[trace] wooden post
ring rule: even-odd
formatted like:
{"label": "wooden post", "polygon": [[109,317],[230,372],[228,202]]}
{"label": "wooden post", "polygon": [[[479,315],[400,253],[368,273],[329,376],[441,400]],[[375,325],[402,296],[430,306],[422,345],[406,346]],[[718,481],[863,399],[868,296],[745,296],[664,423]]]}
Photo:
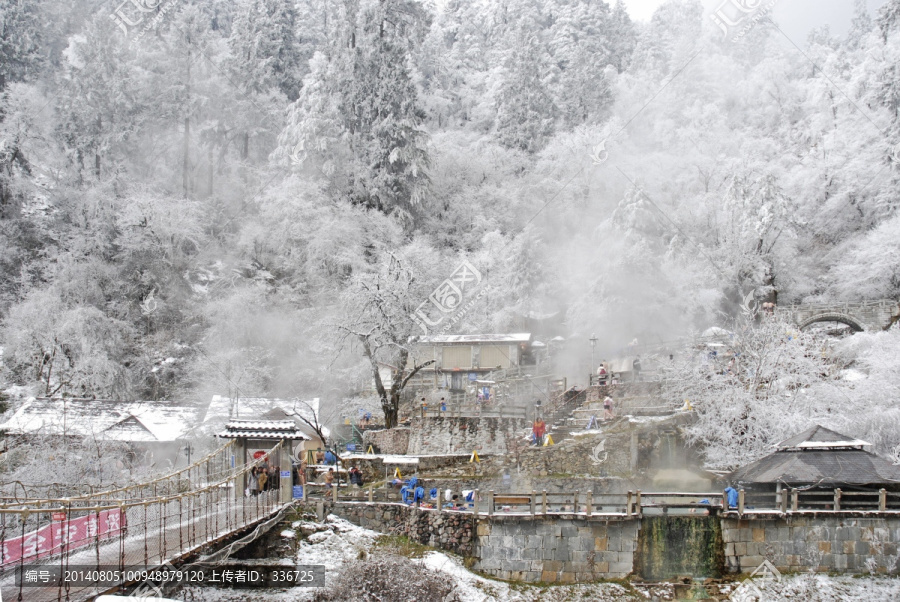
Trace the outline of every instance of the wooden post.
{"label": "wooden post", "polygon": [[488,516],[492,516],[494,512],[494,491],[489,489],[488,496]]}
{"label": "wooden post", "polygon": [[333,485],[332,489],[333,495],[333,502],[336,503],[338,502],[338,489],[337,485]]}
{"label": "wooden post", "polygon": [[530,501],[530,506],[531,514],[533,517],[536,513],[536,492],[532,489]]}
{"label": "wooden post", "polygon": [[476,489],[474,493],[474,516],[478,516],[479,509],[480,491],[481,490]]}
{"label": "wooden post", "polygon": [[573,513],[576,514],[579,512],[579,496],[580,492],[579,491],[575,491],[574,495],[573,504]]}
{"label": "wooden post", "polygon": [[632,515],[632,497],[633,493],[630,489],[627,493],[626,502],[626,515],[629,519]]}
{"label": "wooden post", "polygon": [[642,517],[641,498],[641,491],[637,489],[636,494],[636,505],[635,512],[638,517]]}
{"label": "wooden post", "polygon": [[788,495],[788,491],[785,487],[781,492],[780,509],[781,513],[787,513]]}
{"label": "wooden post", "polygon": [[798,510],[799,502],[799,493],[796,488],[792,488],[791,492],[792,500],[791,507],[792,505],[792,511],[796,512]]}
{"label": "wooden post", "polygon": [[883,512],[886,511],[886,490],[882,488],[879,491],[879,505],[878,509]]}
{"label": "wooden post", "polygon": [[373,503],[373,493],[374,495],[373,489],[373,485],[374,484],[370,483],[368,489],[368,501],[370,504]]}
{"label": "wooden post", "polygon": [[586,515],[589,517],[592,515],[593,505],[592,494],[592,490],[587,491]]}
{"label": "wooden post", "polygon": [[745,492],[743,488],[738,491],[738,513],[741,517],[744,513],[745,501]]}
{"label": "wooden post", "polygon": [[841,496],[842,492],[840,488],[834,489],[834,511],[840,511],[841,501]]}
{"label": "wooden post", "polygon": [[543,489],[542,494],[542,512],[545,517],[548,513],[547,492],[548,491],[544,490]]}
{"label": "wooden post", "polygon": [[722,504],[723,512],[728,512],[729,510],[727,493],[723,490],[722,497]]}

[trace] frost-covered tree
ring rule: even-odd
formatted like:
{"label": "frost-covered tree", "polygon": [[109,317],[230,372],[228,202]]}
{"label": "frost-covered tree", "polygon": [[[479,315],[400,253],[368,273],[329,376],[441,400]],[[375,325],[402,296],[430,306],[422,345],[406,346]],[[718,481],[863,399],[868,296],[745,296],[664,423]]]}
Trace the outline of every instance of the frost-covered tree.
{"label": "frost-covered tree", "polygon": [[250,139],[267,129],[267,122],[277,117],[280,100],[272,95],[285,89],[290,96],[297,97],[297,74],[296,70],[299,57],[294,37],[295,12],[286,0],[244,0],[237,7],[228,43],[230,52],[226,64],[233,95],[229,106],[231,116],[240,132],[238,139],[238,150],[241,160],[250,159]]}
{"label": "frost-covered tree", "polygon": [[136,133],[141,126],[142,108],[141,91],[132,84],[134,75],[133,54],[129,51],[115,27],[105,15],[98,15],[87,25],[83,34],[72,36],[66,53],[66,64],[59,84],[61,93],[55,98],[60,119],[58,124],[59,136],[72,156],[70,157],[80,176],[85,170],[98,179],[105,173],[113,173],[116,165],[125,161],[123,143]]}
{"label": "frost-covered tree", "polygon": [[375,3],[349,2],[337,16],[339,25],[333,29],[327,53],[313,57],[311,73],[297,102],[292,106],[287,128],[281,134],[276,155],[318,169],[327,180],[332,193],[355,204],[398,216],[405,224],[410,224],[424,197],[428,182],[428,136],[423,127],[424,113],[418,105],[418,92],[410,70],[410,48],[419,43],[428,19],[416,2],[392,1]]}
{"label": "frost-covered tree", "polygon": [[[439,265],[422,241],[415,241],[395,252],[380,248],[378,260],[369,272],[357,275],[342,296],[343,316],[337,326],[342,338],[349,346],[360,351],[365,360],[384,414],[385,426],[391,428],[397,425],[400,405],[404,389],[415,374],[434,360],[420,362],[410,353],[413,337],[421,333],[420,325],[414,318],[414,313],[423,302],[427,302],[435,275],[439,273]],[[389,382],[384,382],[381,369],[386,369],[390,374]]]}
{"label": "frost-covered tree", "polygon": [[2,336],[7,345],[4,352],[4,364],[14,382],[21,385],[38,385],[35,393],[48,396],[61,395],[118,399],[129,399],[132,392],[130,379],[125,366],[126,358],[134,355],[131,348],[133,333],[126,323],[110,318],[94,307],[86,306],[66,307],[61,301],[56,290],[33,291],[22,303],[13,307],[3,324]]}
{"label": "frost-covered tree", "polygon": [[40,3],[35,0],[1,0],[0,5],[0,93],[10,82],[23,81],[36,75],[45,57],[42,47],[44,43],[41,24]]}
{"label": "frost-covered tree", "polygon": [[542,43],[534,37],[523,33],[518,44],[510,53],[501,85],[497,95],[497,136],[499,141],[507,147],[533,153],[544,147],[555,128],[558,109],[548,89],[544,79],[547,69],[543,58]]}
{"label": "frost-covered tree", "polygon": [[690,402],[697,419],[687,430],[690,440],[700,445],[709,466],[717,468],[732,468],[752,461],[770,452],[772,445],[817,423],[834,426],[836,417],[859,408],[862,402],[850,402],[840,390],[838,377],[843,365],[830,356],[831,351],[827,341],[799,330],[793,325],[764,314],[756,326],[745,317],[737,321],[726,345],[730,353],[713,353],[702,344],[683,358],[667,366],[670,376],[665,394],[673,403]]}

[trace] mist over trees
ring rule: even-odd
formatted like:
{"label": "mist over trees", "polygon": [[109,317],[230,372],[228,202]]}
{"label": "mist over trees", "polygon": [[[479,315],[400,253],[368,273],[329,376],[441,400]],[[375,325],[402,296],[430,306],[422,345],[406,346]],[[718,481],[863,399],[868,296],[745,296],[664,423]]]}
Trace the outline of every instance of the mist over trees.
{"label": "mist over trees", "polygon": [[[442,5],[414,0],[185,0],[127,12],[128,24],[100,8],[51,0],[0,1],[0,386],[29,394],[163,399],[228,394],[338,398],[371,388],[372,371],[363,340],[376,335],[385,365],[401,358],[406,316],[466,258],[482,273],[487,293],[455,327],[458,333],[519,330],[523,315],[565,315],[565,336],[601,335],[599,353],[610,353],[636,337],[645,342],[668,340],[730,322],[748,292],[783,302],[900,298],[900,69],[900,0],[869,16],[860,1],[849,34],[841,39],[822,29],[792,42],[764,19],[740,40],[725,39],[697,0],[670,0],[645,24],[631,22],[622,4],[590,0],[450,0]],[[852,386],[880,399],[898,399],[878,355],[899,349],[896,331],[843,344],[841,362],[869,375]],[[371,287],[401,272],[404,286],[389,329],[375,312],[383,300]],[[857,437],[875,436],[862,417],[844,428]],[[832,405],[839,421],[866,401]],[[581,374],[584,363],[562,368]]]}

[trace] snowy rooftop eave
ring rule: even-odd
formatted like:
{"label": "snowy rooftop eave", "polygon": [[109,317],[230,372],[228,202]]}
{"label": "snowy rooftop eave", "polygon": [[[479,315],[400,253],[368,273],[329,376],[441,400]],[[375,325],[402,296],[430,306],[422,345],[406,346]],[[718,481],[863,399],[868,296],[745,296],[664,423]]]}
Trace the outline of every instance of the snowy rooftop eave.
{"label": "snowy rooftop eave", "polygon": [[508,334],[501,334],[441,335],[421,336],[416,338],[414,342],[421,344],[439,344],[462,343],[503,343],[507,344],[516,343],[528,343],[531,339],[531,333],[510,333]]}
{"label": "snowy rooftop eave", "polygon": [[304,440],[310,440],[296,425],[292,420],[232,420],[227,423],[224,431],[218,434],[218,437],[225,438],[279,439]]}
{"label": "snowy rooftop eave", "polygon": [[160,442],[173,441],[183,438],[197,422],[203,408],[195,405],[186,405],[164,400],[124,402],[109,400],[85,399],[35,398],[29,400],[19,408],[7,422],[0,427],[13,434],[91,437],[101,440],[148,442]]}

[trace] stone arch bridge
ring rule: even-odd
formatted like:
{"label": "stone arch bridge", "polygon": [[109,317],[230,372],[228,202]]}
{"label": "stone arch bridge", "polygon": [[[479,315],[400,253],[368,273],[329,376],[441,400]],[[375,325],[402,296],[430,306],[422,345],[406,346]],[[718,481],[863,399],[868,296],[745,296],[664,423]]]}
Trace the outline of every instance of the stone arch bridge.
{"label": "stone arch bridge", "polygon": [[879,300],[844,303],[815,303],[779,305],[776,310],[782,317],[797,324],[801,330],[817,322],[839,322],[849,326],[855,331],[875,331],[888,329],[900,316],[900,303],[895,300],[883,299]]}

